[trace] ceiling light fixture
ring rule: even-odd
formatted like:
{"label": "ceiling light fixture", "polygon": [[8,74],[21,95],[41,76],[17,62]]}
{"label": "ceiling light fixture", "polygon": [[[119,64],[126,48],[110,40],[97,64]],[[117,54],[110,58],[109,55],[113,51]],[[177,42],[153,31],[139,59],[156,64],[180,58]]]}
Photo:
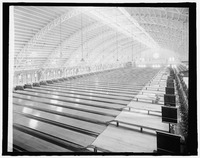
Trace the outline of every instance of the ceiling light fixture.
{"label": "ceiling light fixture", "polygon": [[81,49],[82,57],[81,62],[84,62],[83,51],[83,25],[82,12],[81,13]]}
{"label": "ceiling light fixture", "polygon": [[62,58],[62,50],[61,37],[61,33],[62,32],[61,28],[62,30],[61,25],[61,15],[60,18],[60,58]]}
{"label": "ceiling light fixture", "polygon": [[[116,59],[117,63],[119,61],[118,56],[118,32],[116,30],[116,45],[117,49],[116,47],[117,51],[117,61]],[[116,23],[118,26],[117,21],[117,14],[116,17]]]}

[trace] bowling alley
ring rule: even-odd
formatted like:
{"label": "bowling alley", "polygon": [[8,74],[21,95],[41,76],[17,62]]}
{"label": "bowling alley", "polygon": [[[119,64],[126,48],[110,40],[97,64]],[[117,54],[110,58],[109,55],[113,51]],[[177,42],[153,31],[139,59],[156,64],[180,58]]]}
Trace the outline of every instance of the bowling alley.
{"label": "bowling alley", "polygon": [[127,5],[121,4],[108,5],[104,4],[100,5],[57,4],[41,5],[17,3],[9,6],[9,77],[8,81],[9,85],[8,118],[8,139],[7,148],[8,152],[21,155],[35,153],[55,153],[76,155],[81,154],[104,155],[113,153],[156,155],[190,155],[197,152],[195,132],[196,108],[195,99],[190,102],[190,95],[196,96],[191,87],[196,84],[189,76],[196,71],[189,72],[189,66],[192,66],[190,54],[195,54],[195,50],[189,51],[195,46],[195,42],[190,46],[191,38],[196,38],[196,34],[191,34],[196,28],[190,23],[196,18],[194,5],[185,4],[155,5]]}

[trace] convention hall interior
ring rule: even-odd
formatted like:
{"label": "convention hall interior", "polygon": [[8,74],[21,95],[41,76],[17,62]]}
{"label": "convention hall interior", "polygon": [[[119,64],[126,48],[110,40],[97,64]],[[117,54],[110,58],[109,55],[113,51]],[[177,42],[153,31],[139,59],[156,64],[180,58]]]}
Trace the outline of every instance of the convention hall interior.
{"label": "convention hall interior", "polygon": [[190,153],[188,143],[189,119],[188,121],[189,106],[189,7],[165,7],[91,6],[61,6],[15,5],[10,7],[9,20],[10,51],[9,59],[13,69],[11,80],[12,88],[10,95],[12,104],[11,119],[12,123],[11,152],[16,153],[44,152],[101,154],[104,153],[141,153],[165,155],[178,154],[182,155]]}

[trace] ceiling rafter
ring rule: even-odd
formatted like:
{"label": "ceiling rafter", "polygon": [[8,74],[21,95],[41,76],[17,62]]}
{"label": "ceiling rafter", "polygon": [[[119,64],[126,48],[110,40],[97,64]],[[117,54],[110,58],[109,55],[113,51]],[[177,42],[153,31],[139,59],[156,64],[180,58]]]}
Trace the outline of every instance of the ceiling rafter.
{"label": "ceiling rafter", "polygon": [[[20,55],[26,53],[28,53],[30,48],[32,48],[32,47],[37,41],[38,40],[47,33],[51,30],[58,25],[59,25],[60,21],[60,18],[58,18],[54,20],[53,21],[43,28],[36,34],[33,37],[26,45],[19,54]],[[80,10],[72,10],[67,13],[63,15],[62,14],[61,20],[62,18],[61,22],[62,22],[71,18],[76,15],[80,14]],[[15,60],[18,60],[17,63],[21,63],[19,62],[25,58],[20,58],[19,60],[18,58]],[[16,67],[17,69],[17,66]]]}

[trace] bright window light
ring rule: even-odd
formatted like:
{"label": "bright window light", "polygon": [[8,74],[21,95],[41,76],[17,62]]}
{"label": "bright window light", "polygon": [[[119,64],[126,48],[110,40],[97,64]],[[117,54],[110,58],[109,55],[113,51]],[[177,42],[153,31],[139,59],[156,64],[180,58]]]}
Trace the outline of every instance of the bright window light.
{"label": "bright window light", "polygon": [[153,56],[154,59],[158,59],[159,58],[159,54],[158,53],[154,53]]}
{"label": "bright window light", "polygon": [[32,60],[27,60],[27,64],[30,65],[32,64]]}

